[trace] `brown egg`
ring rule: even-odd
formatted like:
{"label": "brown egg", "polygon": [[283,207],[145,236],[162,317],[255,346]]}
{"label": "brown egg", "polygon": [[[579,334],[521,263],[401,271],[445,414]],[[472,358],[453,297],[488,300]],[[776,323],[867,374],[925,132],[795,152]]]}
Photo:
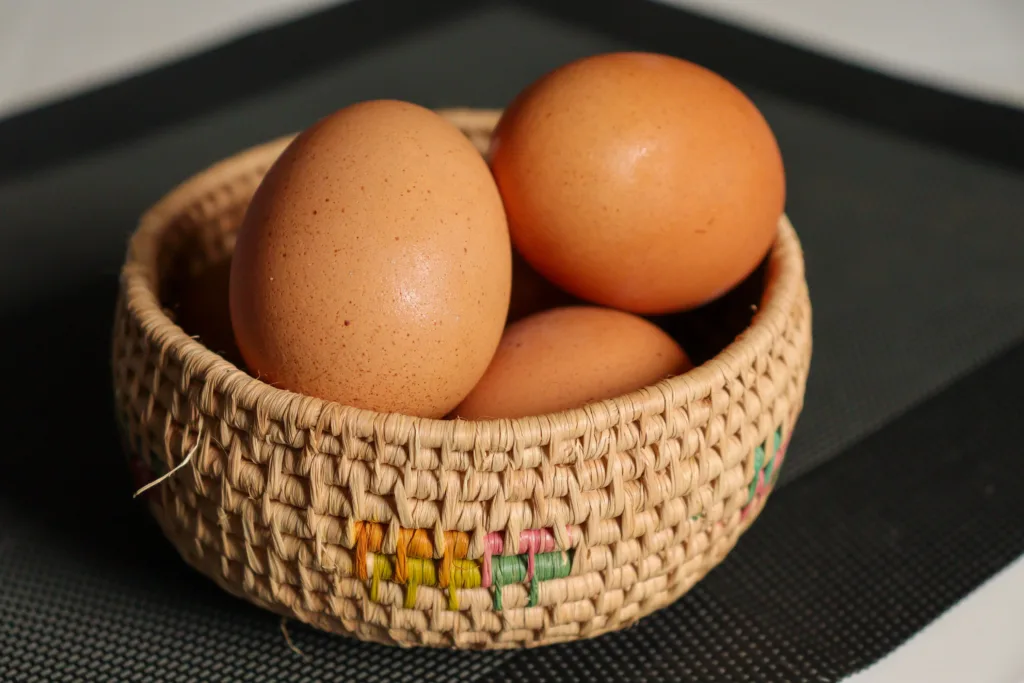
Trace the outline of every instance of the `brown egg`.
{"label": "brown egg", "polygon": [[575,298],[556,287],[534,270],[522,256],[513,250],[511,299],[508,316],[508,324],[532,314],[559,306],[569,305],[578,302]]}
{"label": "brown egg", "polygon": [[236,365],[241,363],[241,357],[236,345],[232,330],[229,306],[229,287],[231,258],[224,258],[207,265],[183,282],[181,286],[178,313],[178,322],[181,327],[205,346]]}
{"label": "brown egg", "polygon": [[514,244],[537,271],[562,288],[586,300],[639,313],[663,313],[693,308],[715,298],[743,280],[765,256],[775,237],[785,198],[784,172],[777,142],[763,117],[747,97],[725,79],[697,65],[668,56],[637,53],[614,53],[578,60],[548,74],[521,93],[500,120],[491,147],[491,166],[504,200]]}
{"label": "brown egg", "polygon": [[571,306],[545,311],[523,319],[509,326],[486,373],[471,393],[452,414],[467,419],[514,418],[580,407],[593,401],[620,396],[685,371],[692,366],[685,353],[674,340],[653,323],[629,313],[591,306]]}
{"label": "brown egg", "polygon": [[231,315],[236,339],[251,372],[278,386],[359,407],[424,416],[443,416],[464,398],[483,374],[499,342],[508,310],[511,280],[511,250],[501,198],[482,156],[459,130],[428,109],[395,100],[355,104],[322,120],[300,135],[284,152],[258,188],[240,229],[231,276]]}

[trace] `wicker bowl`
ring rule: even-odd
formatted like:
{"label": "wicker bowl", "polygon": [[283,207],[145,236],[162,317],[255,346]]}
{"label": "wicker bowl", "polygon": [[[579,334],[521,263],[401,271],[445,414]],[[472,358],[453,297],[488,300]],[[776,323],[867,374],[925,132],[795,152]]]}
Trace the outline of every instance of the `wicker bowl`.
{"label": "wicker bowl", "polygon": [[[184,559],[227,591],[274,612],[334,632],[390,644],[490,648],[532,646],[595,636],[627,625],[678,598],[724,558],[758,514],[776,477],[802,404],[811,351],[811,318],[801,250],[792,226],[782,218],[776,243],[762,270],[752,322],[734,341],[693,371],[630,394],[561,413],[513,420],[450,421],[368,412],[277,389],[259,381],[186,334],[163,304],[171,273],[229,257],[237,225],[261,177],[289,141],[284,138],[232,157],[184,183],[146,213],[130,243],[122,274],[113,341],[115,401],[130,461],[141,483],[174,471],[146,493],[153,516]],[[448,109],[445,113],[483,150],[498,113]]]}

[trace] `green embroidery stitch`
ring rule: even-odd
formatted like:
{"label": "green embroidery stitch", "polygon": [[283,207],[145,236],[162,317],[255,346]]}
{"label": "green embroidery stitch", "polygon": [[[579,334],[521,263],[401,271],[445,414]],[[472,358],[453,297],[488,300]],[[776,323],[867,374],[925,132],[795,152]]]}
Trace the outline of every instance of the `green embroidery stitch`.
{"label": "green embroidery stitch", "polygon": [[764,466],[765,452],[763,445],[759,445],[755,448],[754,459],[754,466],[753,470],[754,474],[749,486],[748,497],[749,501],[753,499],[756,492],[758,481],[758,476]]}

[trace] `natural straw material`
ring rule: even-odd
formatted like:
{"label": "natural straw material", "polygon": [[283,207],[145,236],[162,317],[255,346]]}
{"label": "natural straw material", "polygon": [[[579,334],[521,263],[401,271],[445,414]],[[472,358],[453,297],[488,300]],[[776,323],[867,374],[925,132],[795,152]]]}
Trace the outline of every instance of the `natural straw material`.
{"label": "natural straw material", "polygon": [[[145,494],[157,521],[187,562],[232,593],[278,613],[327,630],[385,643],[485,648],[529,646],[587,637],[620,628],[678,598],[726,555],[760,510],[778,472],[802,403],[811,350],[811,316],[799,242],[784,217],[766,271],[766,287],[752,324],[734,343],[697,369],[628,395],[553,415],[481,422],[435,420],[369,412],[279,390],[253,378],[190,337],[163,310],[160,296],[174,272],[189,271],[230,254],[234,232],[257,183],[288,141],[281,139],[233,157],[183,184],[146,214],[131,241],[122,275],[114,334],[113,362],[116,403],[132,464],[142,485],[189,461]],[[446,111],[483,152],[496,112]]]}

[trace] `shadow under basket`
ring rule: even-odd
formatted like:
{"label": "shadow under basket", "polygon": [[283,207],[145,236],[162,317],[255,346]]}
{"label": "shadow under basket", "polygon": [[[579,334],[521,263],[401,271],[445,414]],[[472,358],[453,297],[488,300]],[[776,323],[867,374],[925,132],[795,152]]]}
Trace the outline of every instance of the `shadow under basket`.
{"label": "shadow under basket", "polygon": [[[113,342],[115,400],[129,458],[140,485],[179,468],[145,494],[154,517],[185,560],[224,589],[257,605],[325,630],[383,643],[471,648],[523,647],[590,637],[621,628],[677,599],[724,558],[758,515],[776,479],[802,404],[811,352],[811,314],[799,241],[784,216],[738,337],[694,370],[624,396],[552,415],[493,421],[434,420],[365,411],[274,388],[254,378],[183,331],[164,304],[177,276],[229,258],[241,216],[264,173],[290,140],[284,138],[237,155],[188,180],[146,213],[130,243],[121,279]],[[483,151],[498,112],[444,111]]]}

